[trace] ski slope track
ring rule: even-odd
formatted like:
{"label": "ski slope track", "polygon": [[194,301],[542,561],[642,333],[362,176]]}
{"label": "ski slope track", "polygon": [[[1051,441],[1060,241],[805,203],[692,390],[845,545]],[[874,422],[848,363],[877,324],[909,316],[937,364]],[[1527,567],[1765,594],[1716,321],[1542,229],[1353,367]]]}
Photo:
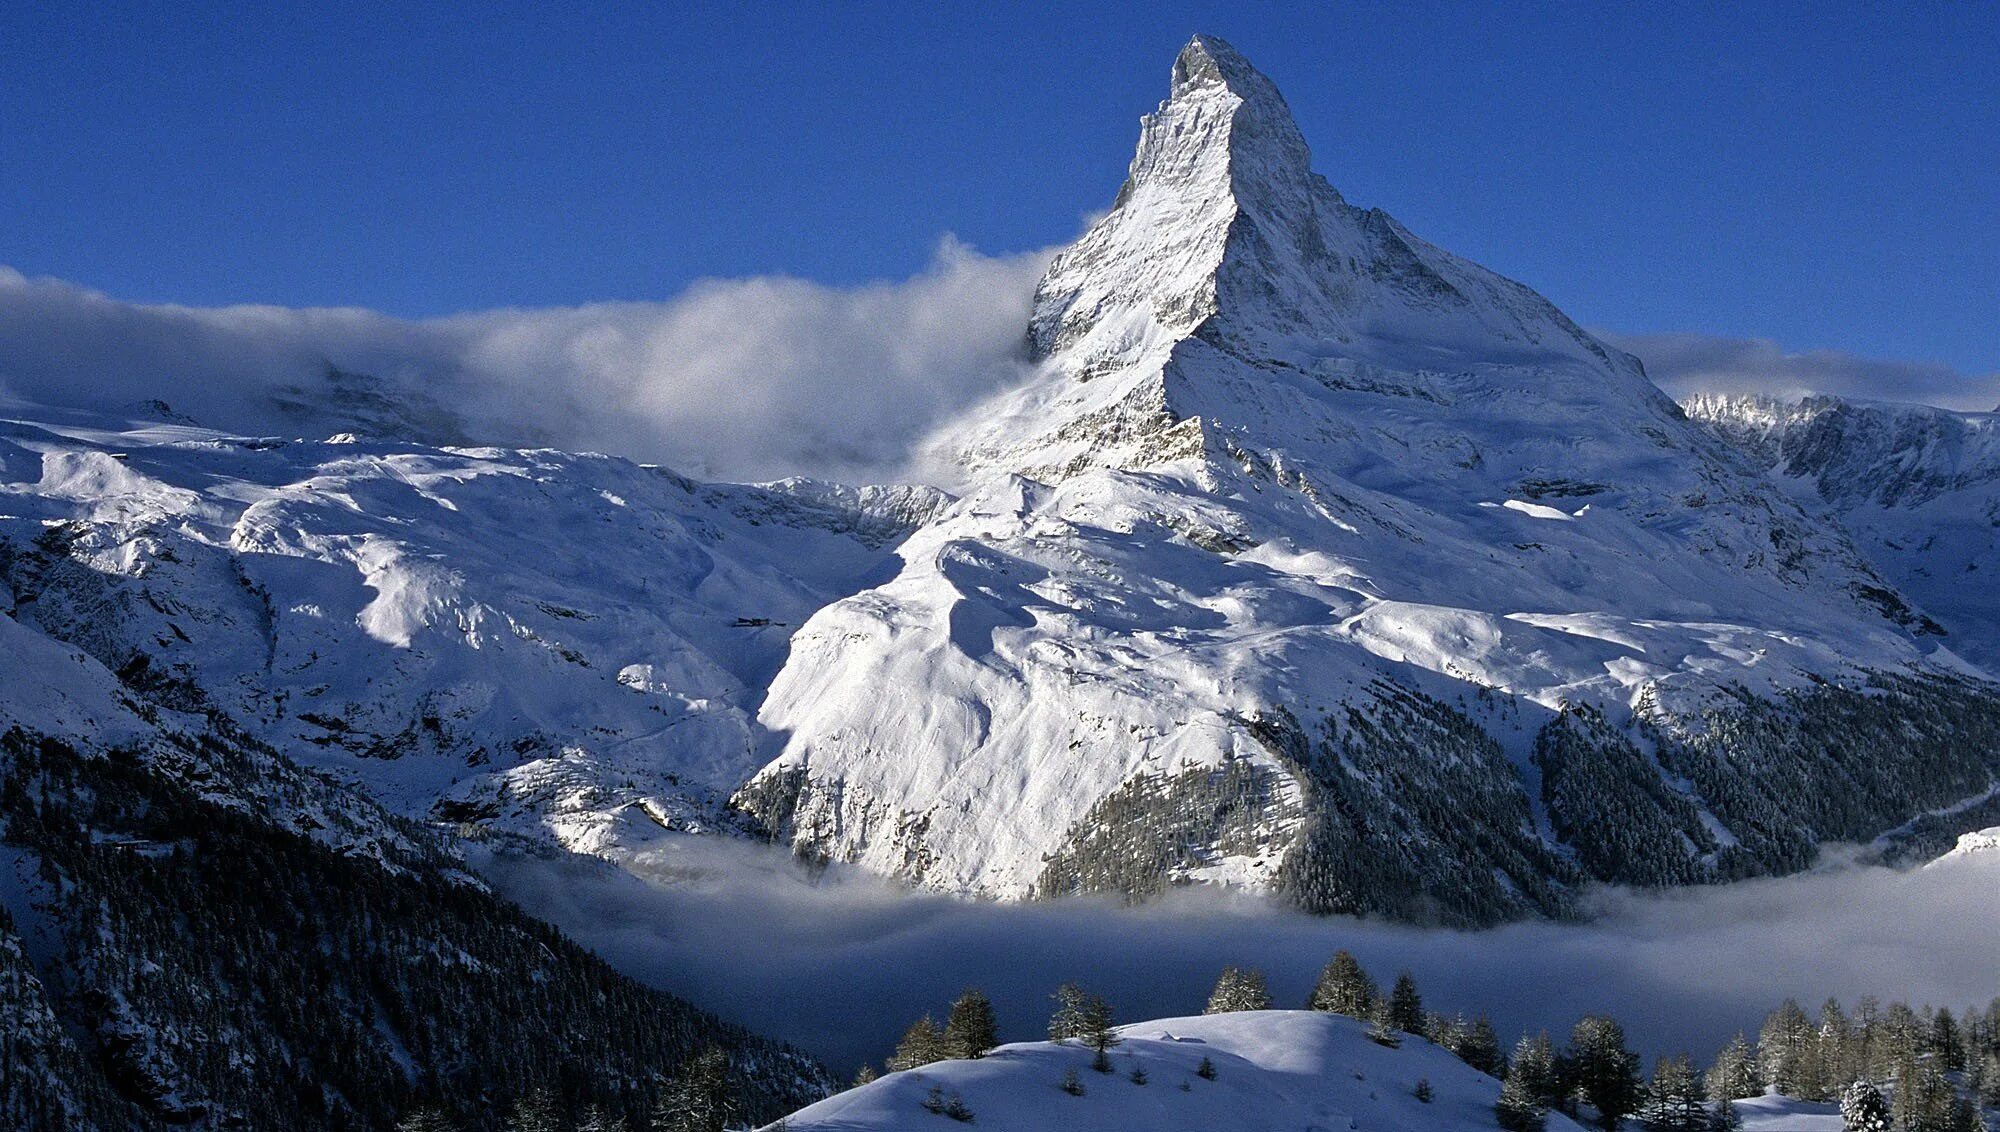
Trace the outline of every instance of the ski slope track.
{"label": "ski slope track", "polygon": [[1144,896],[1171,884],[1213,882],[1281,892],[1304,907],[1454,924],[1572,913],[1584,882],[1690,883],[1806,867],[1823,840],[1866,840],[1919,813],[1981,792],[1995,779],[1993,685],[1832,521],[1804,506],[1650,383],[1636,360],[1595,340],[1530,289],[1424,242],[1385,213],[1351,205],[1318,174],[1279,91],[1226,43],[1198,36],[1175,61],[1170,97],[1142,121],[1138,151],[1110,212],[1053,262],[1040,286],[1028,338],[1041,364],[1032,382],[968,415],[937,442],[972,486],[902,546],[898,576],[824,608],[801,631],[760,712],[781,751],[737,800],[806,854],[858,863],[941,890],[1019,899],[1097,890]]}

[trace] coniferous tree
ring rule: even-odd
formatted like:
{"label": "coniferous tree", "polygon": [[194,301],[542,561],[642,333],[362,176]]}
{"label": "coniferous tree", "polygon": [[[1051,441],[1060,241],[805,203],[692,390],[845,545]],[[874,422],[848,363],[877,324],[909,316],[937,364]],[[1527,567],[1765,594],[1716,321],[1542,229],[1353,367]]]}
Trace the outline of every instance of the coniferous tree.
{"label": "coniferous tree", "polygon": [[1949,1009],[1940,1007],[1933,1016],[1923,1051],[1938,1059],[1946,1070],[1956,1072],[1964,1069],[1964,1051],[1962,1038],[1955,1018]]}
{"label": "coniferous tree", "polygon": [[1619,1122],[1635,1110],[1641,1097],[1637,1058],[1627,1047],[1622,1027],[1606,1016],[1586,1016],[1575,1025],[1564,1061],[1565,1075],[1578,1096],[1598,1110],[1600,1122],[1607,1132],[1617,1132]]}
{"label": "coniferous tree", "polygon": [[1343,949],[1338,951],[1321,972],[1308,1003],[1310,1009],[1365,1019],[1370,1017],[1377,995],[1373,981],[1351,953]]}
{"label": "coniferous tree", "polygon": [[1924,1059],[1906,1062],[1899,1068],[1892,1112],[1896,1132],[1960,1132],[1962,1117],[1956,1092],[1935,1060]]}
{"label": "coniferous tree", "polygon": [[1646,1132],[1710,1132],[1711,1118],[1700,1082],[1685,1056],[1675,1056],[1659,1060],[1646,1091],[1646,1098],[1638,1116]]}
{"label": "coniferous tree", "polygon": [[1210,1057],[1204,1056],[1198,1065],[1196,1071],[1196,1075],[1206,1080],[1214,1081],[1217,1077],[1218,1073]]}
{"label": "coniferous tree", "polygon": [[1710,1127],[1716,1132],[1740,1132],[1743,1126],[1742,1117],[1732,1098],[1724,1097],[1716,1101]]}
{"label": "coniferous tree", "polygon": [[1050,1042],[1060,1042],[1082,1036],[1088,995],[1078,984],[1071,982],[1062,985],[1052,996],[1057,1002],[1057,1007],[1051,1018],[1047,1031]]}
{"label": "coniferous tree", "polygon": [[1903,1064],[1917,1056],[1923,1028],[1921,1021],[1907,1003],[1897,1001],[1889,1004],[1883,1011],[1880,1026],[1880,1041],[1870,1076],[1876,1078],[1893,1077]]}
{"label": "coniferous tree", "polygon": [[623,1117],[612,1112],[601,1104],[593,1103],[586,1107],[576,1126],[576,1132],[626,1132],[627,1125]]}
{"label": "coniferous tree", "polygon": [[1739,1032],[1731,1042],[1720,1051],[1705,1080],[1708,1095],[1723,1101],[1758,1096],[1763,1092],[1763,1084],[1757,1069],[1756,1058],[1744,1034]]}
{"label": "coniferous tree", "polygon": [[[1523,1038],[1503,1083],[1495,1109],[1496,1120],[1508,1132],[1541,1132],[1545,1128],[1547,1099],[1543,1090],[1549,1087],[1547,1083],[1535,1079],[1536,1067],[1533,1050],[1528,1049],[1531,1039]],[[1549,1076],[1554,1077],[1552,1058],[1546,1068]]]}
{"label": "coniferous tree", "polygon": [[992,1002],[977,988],[967,988],[952,1005],[944,1032],[945,1043],[952,1051],[950,1056],[962,1058],[979,1058],[998,1044],[997,1022]]}
{"label": "coniferous tree", "polygon": [[1074,1067],[1066,1069],[1059,1087],[1066,1093],[1073,1096],[1081,1096],[1085,1094],[1085,1087]]}
{"label": "coniferous tree", "polygon": [[950,1058],[954,1053],[948,1046],[944,1033],[940,1031],[929,1014],[925,1014],[908,1028],[899,1042],[895,1052],[887,1062],[887,1067],[892,1071],[904,1071]]}
{"label": "coniferous tree", "polygon": [[1422,1000],[1413,977],[1407,970],[1397,976],[1389,997],[1386,1022],[1393,1029],[1413,1034],[1421,1032],[1423,1020]]}
{"label": "coniferous tree", "polygon": [[653,1132],[722,1132],[728,1119],[735,1112],[735,1099],[729,1077],[729,1063],[726,1053],[711,1045],[693,1056],[668,1080],[652,1112],[651,1121]]}
{"label": "coniferous tree", "polygon": [[1846,1087],[1842,1095],[1840,1106],[1844,1132],[1891,1132],[1892,1116],[1889,1105],[1875,1085],[1866,1080],[1857,1079]]}
{"label": "coniferous tree", "polygon": [[1489,1076],[1498,1077],[1503,1075],[1506,1069],[1495,1030],[1490,1020],[1482,1014],[1464,1032],[1462,1044],[1454,1052],[1470,1066]]}
{"label": "coniferous tree", "polygon": [[1529,1036],[1524,1036],[1517,1042],[1508,1067],[1508,1078],[1518,1080],[1526,1092],[1526,1096],[1544,1109],[1560,1103],[1565,1092],[1561,1071],[1553,1045],[1548,1035],[1544,1032]]}
{"label": "coniferous tree", "polygon": [[871,1083],[879,1077],[873,1066],[864,1063],[856,1073],[853,1083],[854,1087],[858,1087]]}
{"label": "coniferous tree", "polygon": [[1082,1014],[1082,1031],[1078,1036],[1084,1045],[1094,1051],[1093,1068],[1100,1073],[1109,1073],[1113,1069],[1108,1055],[1109,1050],[1122,1042],[1115,1032],[1112,1010],[1103,996],[1091,994],[1085,997]]}
{"label": "coniferous tree", "polygon": [[505,1124],[506,1132],[561,1132],[561,1121],[555,1098],[545,1089],[536,1089],[518,1098],[514,1104]]}
{"label": "coniferous tree", "polygon": [[1265,977],[1261,971],[1230,966],[1224,969],[1214,987],[1204,1010],[1205,1014],[1268,1010],[1272,1004]]}
{"label": "coniferous tree", "polygon": [[1783,1095],[1798,1098],[1808,1097],[1815,1083],[1817,1042],[1816,1029],[1795,1000],[1786,999],[1766,1020],[1760,1032],[1758,1047],[1761,1076]]}
{"label": "coniferous tree", "polygon": [[1809,1100],[1836,1101],[1843,1084],[1856,1078],[1856,1068],[1851,1062],[1854,1044],[1851,1024],[1836,999],[1829,998],[1822,1006],[1817,1034],[1811,1078],[1806,1084],[1810,1092]]}

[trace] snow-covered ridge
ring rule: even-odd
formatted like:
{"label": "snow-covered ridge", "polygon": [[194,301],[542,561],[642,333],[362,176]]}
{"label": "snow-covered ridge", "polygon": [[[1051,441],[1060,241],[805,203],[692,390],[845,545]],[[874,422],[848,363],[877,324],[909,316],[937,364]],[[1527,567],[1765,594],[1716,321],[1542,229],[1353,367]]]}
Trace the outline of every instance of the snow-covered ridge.
{"label": "snow-covered ridge", "polygon": [[180,424],[19,411],[0,427],[0,606],[11,632],[69,642],[112,669],[226,716],[289,757],[359,786],[404,814],[482,822],[598,852],[659,829],[727,826],[721,802],[761,761],[754,712],[796,626],[824,603],[874,578],[901,535],[947,502],[934,488],[847,488],[798,480],[764,487],[699,483],[623,460],[542,450],[444,448],[343,436],[324,441],[239,437]]}
{"label": "snow-covered ridge", "polygon": [[[1501,1084],[1420,1037],[1405,1036],[1397,1049],[1368,1040],[1363,1022],[1310,1011],[1256,1011],[1158,1020],[1119,1027],[1121,1043],[1112,1050],[1113,1073],[1092,1072],[1090,1051],[1075,1044],[1021,1043],[1002,1046],[979,1060],[946,1061],[896,1073],[807,1107],[785,1119],[792,1132],[911,1129],[934,1130],[952,1125],[923,1108],[932,1088],[965,1104],[977,1128],[1011,1130],[1063,1128],[1079,1132],[1186,1129],[1190,1132],[1266,1132],[1272,1128],[1389,1132],[1412,1129],[1466,1132],[1498,1128],[1493,1109]],[[1549,1132],[1569,1132],[1578,1126],[1560,1113],[1550,1113]],[[1083,1095],[1071,1095],[1060,1086],[1067,1071],[1076,1072]],[[1214,1067],[1213,1080],[1197,1073],[1204,1058]],[[1416,1096],[1419,1081],[1431,1088],[1428,1102]],[[1132,1081],[1134,1070],[1144,1070],[1143,1084]]]}

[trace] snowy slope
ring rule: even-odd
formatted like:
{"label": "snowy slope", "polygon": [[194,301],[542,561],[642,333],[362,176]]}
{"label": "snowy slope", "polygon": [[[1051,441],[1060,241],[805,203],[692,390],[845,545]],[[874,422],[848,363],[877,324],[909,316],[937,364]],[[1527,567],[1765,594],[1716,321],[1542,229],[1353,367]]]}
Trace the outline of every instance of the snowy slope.
{"label": "snowy slope", "polygon": [[[1804,866],[1817,839],[1866,836],[1985,788],[1995,772],[1992,750],[1935,724],[1910,767],[1891,762],[1870,802],[1833,811],[1798,788],[1855,779],[1809,732],[1833,700],[1858,704],[1885,736],[1906,719],[1935,719],[1934,691],[1980,727],[1994,725],[1992,691],[1922,631],[1928,624],[1829,522],[1813,517],[1647,381],[1636,360],[1601,345],[1530,290],[1423,242],[1380,211],[1354,208],[1318,176],[1279,93],[1226,43],[1198,36],[1175,62],[1170,98],[1143,121],[1137,155],[1113,209],[1048,269],[1030,328],[1039,375],[939,438],[970,482],[962,499],[908,539],[897,578],[823,609],[800,633],[760,715],[783,748],[738,800],[801,848],[949,890],[1017,897],[1094,889],[1144,893],[1186,879],[1282,889],[1310,908],[1465,922],[1565,910],[1583,878],[1668,884]],[[1861,689],[1877,672],[1914,680],[1886,698]]]}
{"label": "snowy slope", "polygon": [[[1339,1016],[1305,1011],[1263,1011],[1157,1020],[1121,1027],[1112,1075],[1091,1072],[1092,1053],[1073,1044],[1019,1043],[1001,1047],[983,1059],[946,1061],[888,1076],[807,1107],[786,1119],[789,1132],[946,1128],[955,1125],[921,1107],[933,1086],[961,1098],[974,1114],[974,1127],[998,1130],[1067,1128],[1082,1132],[1224,1132],[1281,1129],[1371,1132],[1492,1130],[1499,1083],[1421,1038],[1405,1037],[1399,1049],[1368,1041],[1363,1023]],[[1059,1088],[1066,1071],[1076,1070],[1086,1090],[1074,1097]],[[1578,1126],[1559,1113],[1549,1115],[1550,1132],[1568,1132]],[[1425,1104],[1413,1095],[1419,1080],[1429,1080],[1434,1100]],[[1195,1074],[1204,1056],[1216,1067],[1213,1081]],[[1147,1083],[1133,1084],[1130,1073],[1143,1066]]]}
{"label": "snowy slope", "polygon": [[1743,395],[1698,395],[1687,400],[1686,411],[1741,446],[1779,482],[1808,503],[1831,511],[1853,536],[1863,553],[1896,587],[1938,621],[1952,650],[1992,668],[2000,666],[2000,413],[1963,413],[1922,405],[1855,401],[1823,395],[1789,401]]}
{"label": "snowy slope", "polygon": [[930,488],[848,489],[798,480],[765,488],[707,485],[614,458],[543,451],[444,449],[339,436],[323,441],[236,437],[180,424],[100,419],[18,408],[0,426],[0,591],[8,634],[36,633],[75,645],[172,706],[217,711],[292,758],[358,785],[404,814],[486,822],[596,852],[664,826],[707,829],[723,819],[718,803],[758,765],[754,710],[795,626],[815,609],[876,576],[897,537],[942,501]]}

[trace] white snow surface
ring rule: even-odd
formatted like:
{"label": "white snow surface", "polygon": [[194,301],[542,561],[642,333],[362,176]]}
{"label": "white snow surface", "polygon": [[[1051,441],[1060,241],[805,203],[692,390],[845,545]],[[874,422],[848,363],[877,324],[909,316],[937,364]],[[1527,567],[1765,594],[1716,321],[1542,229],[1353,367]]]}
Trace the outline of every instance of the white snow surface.
{"label": "white snow surface", "polygon": [[1834,515],[1855,540],[1863,554],[1907,597],[1940,622],[1951,649],[1990,668],[2000,667],[2000,413],[1957,412],[1923,405],[1853,400],[1821,395],[1792,400],[1756,396],[1708,394],[1687,399],[1687,411],[1742,446],[1771,477],[1807,505]]}
{"label": "white snow surface", "polygon": [[[1368,1040],[1363,1023],[1341,1016],[1305,1011],[1261,1011],[1165,1019],[1119,1027],[1122,1042],[1112,1050],[1113,1073],[1093,1072],[1091,1051],[1074,1044],[1020,1043],[1003,1046],[981,1059],[947,1061],[893,1074],[807,1107],[786,1119],[790,1132],[935,1129],[958,1126],[921,1107],[933,1086],[961,1099],[974,1113],[974,1128],[1001,1130],[1068,1129],[1077,1132],[1267,1132],[1275,1128],[1327,1132],[1402,1132],[1417,1129],[1451,1132],[1494,1129],[1499,1083],[1421,1038],[1406,1035],[1397,1049]],[[1086,1092],[1074,1097],[1060,1088],[1065,1072],[1076,1069]],[[1551,1113],[1549,1132],[1570,1132],[1578,1126],[1559,1113]],[[1428,1080],[1434,1098],[1427,1104],[1413,1094],[1419,1080]],[[1204,1056],[1216,1067],[1214,1081],[1195,1074]],[[1143,1086],[1129,1080],[1134,1067],[1144,1067],[1149,1078]]]}
{"label": "white snow surface", "polygon": [[[1812,515],[1647,381],[1637,361],[1594,340],[1531,290],[1423,242],[1380,211],[1352,207],[1317,174],[1279,93],[1226,43],[1197,36],[1175,64],[1170,98],[1144,120],[1133,168],[1113,210],[1055,260],[1041,286],[1029,337],[1043,358],[1037,377],[938,439],[965,471],[965,494],[902,545],[899,575],[819,611],[798,635],[760,714],[780,753],[752,790],[803,782],[793,822],[800,847],[947,890],[1021,898],[1098,802],[1140,776],[1244,760],[1278,766],[1243,721],[1289,711],[1309,733],[1384,678],[1446,700],[1495,689],[1539,712],[1588,701],[1624,726],[1638,709],[1694,708],[1731,683],[1761,693],[1867,667],[1908,671],[1959,662],[1861,596],[1889,588],[1835,525]],[[1256,854],[1214,857],[1194,878],[1264,885],[1293,831],[1277,825]]]}
{"label": "white snow surface", "polygon": [[13,593],[0,592],[8,662],[0,717],[46,726],[53,716],[102,714],[113,693],[82,678],[49,678],[79,666],[71,641],[114,670],[142,656],[156,673],[192,684],[206,701],[297,761],[353,784],[410,816],[471,816],[584,851],[605,852],[665,828],[714,829],[722,800],[759,765],[757,701],[785,655],[789,633],[814,610],[875,576],[895,539],[944,500],[931,488],[848,488],[797,480],[763,487],[697,484],[667,471],[608,457],[535,450],[450,449],[338,436],[325,441],[241,437],[180,425],[15,407],[0,420],[0,530],[14,549]]}

